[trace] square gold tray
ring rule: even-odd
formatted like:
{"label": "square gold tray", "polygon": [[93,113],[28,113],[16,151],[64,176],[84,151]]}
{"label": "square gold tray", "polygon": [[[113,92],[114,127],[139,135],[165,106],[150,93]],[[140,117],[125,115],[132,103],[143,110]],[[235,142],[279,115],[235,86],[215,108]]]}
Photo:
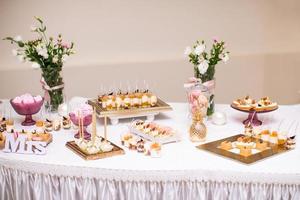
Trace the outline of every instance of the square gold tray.
{"label": "square gold tray", "polygon": [[[247,164],[250,164],[269,157],[285,152],[289,151],[282,145],[277,145],[268,143],[268,148],[265,150],[248,156],[244,156],[219,148],[219,145],[224,141],[228,141],[232,142],[236,141],[238,137],[244,136],[246,136],[242,134],[238,134],[230,137],[211,142],[197,146],[197,148],[211,152],[231,159]],[[256,139],[257,138],[252,138],[253,143]]]}
{"label": "square gold tray", "polygon": [[92,160],[101,159],[114,156],[121,155],[125,154],[125,151],[123,149],[116,145],[110,142],[113,146],[113,150],[109,152],[105,152],[94,154],[88,154],[82,151],[75,143],[75,141],[70,141],[66,143],[66,146],[75,153],[81,157],[86,160]]}
{"label": "square gold tray", "polygon": [[107,110],[102,108],[97,99],[89,100],[88,99],[88,104],[89,104],[97,109],[96,110],[97,114],[101,117],[105,116],[109,117],[128,116],[144,114],[151,113],[155,113],[172,110],[171,106],[166,103],[160,99],[158,97],[157,100],[157,105],[153,107],[139,108],[119,109],[118,111],[117,109],[111,110]]}

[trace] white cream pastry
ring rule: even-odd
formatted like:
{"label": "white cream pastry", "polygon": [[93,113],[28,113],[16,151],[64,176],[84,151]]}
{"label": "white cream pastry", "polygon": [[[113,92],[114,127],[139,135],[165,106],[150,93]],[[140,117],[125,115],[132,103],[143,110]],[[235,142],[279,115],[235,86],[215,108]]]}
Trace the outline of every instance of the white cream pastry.
{"label": "white cream pastry", "polygon": [[99,149],[95,146],[90,146],[92,147],[87,147],[86,152],[87,150],[88,154],[95,154],[99,152]]}
{"label": "white cream pastry", "polygon": [[103,152],[108,152],[112,151],[113,147],[109,142],[105,142],[105,141],[101,143],[100,148]]}
{"label": "white cream pastry", "polygon": [[150,98],[150,104],[151,106],[155,106],[157,103],[157,97],[154,95],[153,94]]}

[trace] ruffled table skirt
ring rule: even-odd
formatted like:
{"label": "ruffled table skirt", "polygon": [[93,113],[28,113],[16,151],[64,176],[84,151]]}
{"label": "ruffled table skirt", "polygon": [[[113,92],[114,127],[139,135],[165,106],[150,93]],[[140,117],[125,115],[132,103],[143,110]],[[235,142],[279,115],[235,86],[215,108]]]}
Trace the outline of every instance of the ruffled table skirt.
{"label": "ruffled table skirt", "polygon": [[89,200],[94,199],[117,200],[128,199],[132,200],[151,199],[162,199],[166,200],[175,199],[216,199],[220,200],[225,199],[255,199],[259,200],[264,199],[275,199],[273,200],[289,199],[300,200],[300,185],[296,184],[264,183],[221,182],[206,180],[176,180],[175,176],[172,181],[158,181],[126,180],[94,178],[70,176],[53,175],[49,174],[37,173],[1,166],[0,171],[0,199],[3,200],[40,200],[44,199],[59,200]]}

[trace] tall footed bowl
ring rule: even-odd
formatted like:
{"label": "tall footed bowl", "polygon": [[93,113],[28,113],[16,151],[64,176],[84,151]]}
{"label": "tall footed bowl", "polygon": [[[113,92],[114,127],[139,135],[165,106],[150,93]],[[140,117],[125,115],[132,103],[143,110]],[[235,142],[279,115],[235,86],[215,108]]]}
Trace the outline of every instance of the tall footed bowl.
{"label": "tall footed bowl", "polygon": [[25,116],[25,120],[21,123],[23,126],[30,126],[35,125],[36,121],[34,119],[33,121],[32,115],[33,115],[39,112],[43,104],[44,100],[43,98],[39,101],[35,101],[32,103],[24,103],[23,101],[19,103],[15,103],[12,98],[10,101],[10,103],[16,112],[17,113],[20,115],[21,115]]}
{"label": "tall footed bowl", "polygon": [[[83,117],[83,133],[84,139],[89,140],[90,140],[91,136],[91,135],[87,130],[87,126],[89,126],[92,122],[92,115],[90,114]],[[69,115],[71,120],[74,125],[79,126],[79,119],[76,115],[75,113],[70,113]],[[75,135],[74,137],[76,138],[80,138],[80,130],[78,130],[78,131]],[[80,126],[79,129],[81,128]]]}

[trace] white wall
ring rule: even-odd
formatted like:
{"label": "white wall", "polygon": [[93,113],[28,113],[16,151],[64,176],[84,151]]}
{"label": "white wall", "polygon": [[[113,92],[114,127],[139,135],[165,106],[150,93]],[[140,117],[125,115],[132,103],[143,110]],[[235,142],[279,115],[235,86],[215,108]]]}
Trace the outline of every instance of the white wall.
{"label": "white wall", "polygon": [[[34,15],[41,16],[47,24],[49,35],[56,35],[61,32],[66,40],[75,42],[77,54],[66,63],[64,71],[67,95],[96,96],[101,83],[109,85],[120,80],[129,80],[144,79],[158,83],[156,89],[158,94],[167,100],[174,101],[185,101],[185,95],[182,84],[186,78],[192,75],[192,67],[183,56],[185,46],[192,44],[197,38],[209,41],[214,35],[225,40],[228,48],[231,52],[231,59],[227,65],[219,64],[217,71],[217,102],[229,102],[238,96],[250,94],[255,97],[270,95],[281,103],[299,103],[300,95],[296,94],[300,88],[299,73],[300,39],[300,2],[296,0],[236,1],[232,0],[222,1],[196,1],[188,0],[144,1],[138,0],[124,1],[120,0],[102,1],[91,0],[87,1],[56,0],[50,1],[26,0],[0,0],[0,38],[10,35],[22,34],[23,38],[34,38],[29,30]],[[30,64],[19,64],[11,54],[12,47],[8,42],[0,41],[0,98],[9,98],[26,91],[34,93],[41,93],[39,82],[39,72],[30,70]]]}

